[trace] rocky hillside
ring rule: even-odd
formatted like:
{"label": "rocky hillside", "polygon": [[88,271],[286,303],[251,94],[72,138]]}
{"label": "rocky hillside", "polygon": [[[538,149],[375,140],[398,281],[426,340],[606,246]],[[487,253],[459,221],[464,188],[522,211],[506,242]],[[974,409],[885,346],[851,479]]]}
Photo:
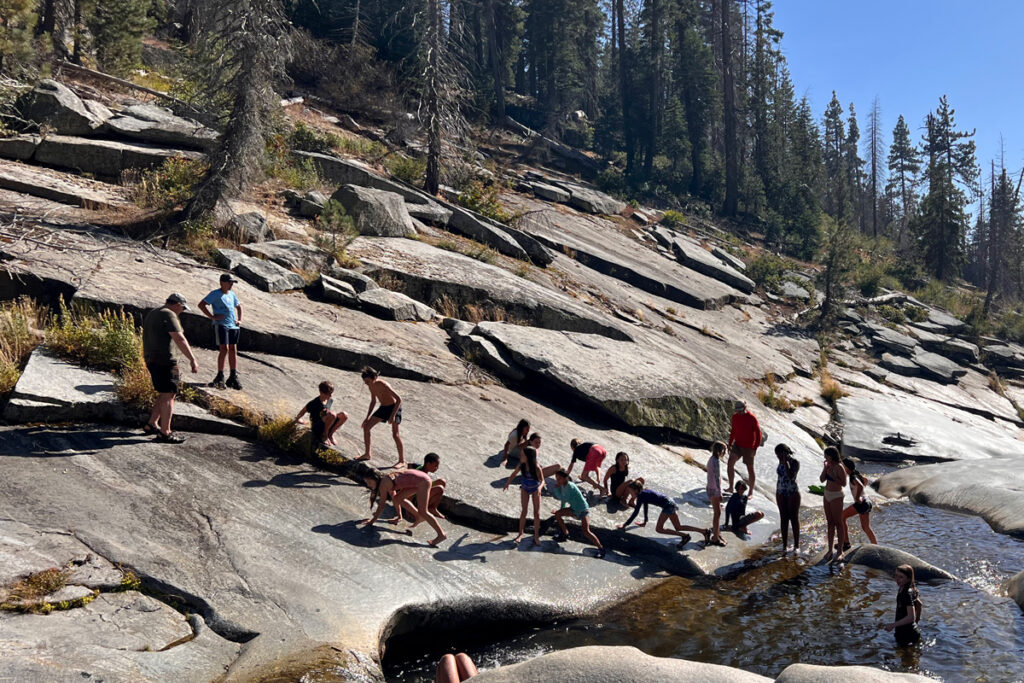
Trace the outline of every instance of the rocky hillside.
{"label": "rocky hillside", "polygon": [[[26,96],[45,132],[0,139],[0,299],[28,296],[55,309],[60,302],[140,316],[176,290],[197,303],[228,269],[243,280],[234,288],[245,310],[240,370],[244,391],[211,389],[216,355],[208,321],[194,310],[181,318],[202,367],[175,426],[194,433],[184,446],[159,446],[137,433],[141,413],[118,400],[113,374],[60,358],[43,344],[33,353],[3,410],[0,488],[9,504],[0,550],[4,606],[26,592],[19,582],[57,568],[64,585],[35,595],[39,604],[69,608],[45,617],[24,609],[0,612],[9,645],[0,672],[15,678],[60,678],[83,672],[111,679],[255,679],[319,667],[373,680],[388,637],[433,624],[471,628],[497,618],[523,626],[594,611],[669,574],[729,576],[765,541],[778,522],[773,499],[775,444],[789,443],[811,482],[824,444],[833,440],[857,458],[930,463],[882,477],[879,492],[983,515],[997,531],[1023,536],[1024,486],[1020,472],[1024,349],[993,339],[966,339],[963,322],[900,293],[849,302],[830,349],[802,329],[798,316],[819,299],[812,271],[792,270],[780,295],[763,292],[744,272],[759,250],[697,216],[665,221],[657,210],[632,207],[542,163],[506,166],[501,204],[515,221],[497,222],[445,198],[426,195],[364,160],[295,150],[298,167],[317,172],[315,190],[267,185],[232,206],[204,250],[175,248],[120,181],[128,169],[152,168],[172,156],[200,161],[217,134],[145,101],[91,91],[81,84],[45,82]],[[570,439],[579,436],[631,454],[631,471],[679,502],[682,522],[703,527],[711,520],[704,489],[708,443],[726,437],[735,401],[751,404],[766,432],[752,505],[765,510],[769,520],[725,548],[669,545],[651,526],[622,534],[623,513],[597,505],[592,524],[610,552],[603,562],[575,541],[513,550],[506,534],[519,520],[519,495],[500,490],[510,471],[498,465],[507,432],[524,416],[543,435],[542,462],[568,464]],[[367,509],[360,473],[362,407],[370,401],[357,371],[367,363],[381,370],[403,398],[405,450],[413,461],[430,451],[441,453],[449,537],[438,550],[426,546],[427,532],[356,528]],[[327,459],[283,452],[257,439],[256,425],[295,415],[325,378],[335,382],[335,403],[353,415]],[[335,208],[345,208],[358,235],[338,250],[322,214]],[[297,103],[288,112],[349,140],[340,120]],[[376,435],[374,467],[394,463],[394,445],[384,431]],[[515,151],[525,140],[505,132],[489,154]]]}

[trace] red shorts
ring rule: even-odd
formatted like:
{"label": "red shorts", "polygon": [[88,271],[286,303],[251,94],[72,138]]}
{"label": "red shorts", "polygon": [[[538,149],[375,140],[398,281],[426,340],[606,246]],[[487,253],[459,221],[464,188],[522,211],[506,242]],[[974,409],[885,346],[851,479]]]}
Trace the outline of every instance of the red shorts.
{"label": "red shorts", "polygon": [[592,446],[587,455],[583,472],[584,473],[591,471],[597,472],[608,452],[600,445]]}

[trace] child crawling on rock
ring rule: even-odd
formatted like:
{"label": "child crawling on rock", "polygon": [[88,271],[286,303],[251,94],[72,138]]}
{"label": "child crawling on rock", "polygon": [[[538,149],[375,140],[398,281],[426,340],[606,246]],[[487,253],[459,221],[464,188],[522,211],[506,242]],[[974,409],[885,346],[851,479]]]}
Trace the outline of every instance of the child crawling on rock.
{"label": "child crawling on rock", "polygon": [[[648,519],[648,504],[654,504],[661,508],[656,528],[657,533],[680,536],[678,547],[683,549],[692,537],[683,531],[691,531],[700,533],[704,536],[705,544],[710,540],[711,530],[681,524],[678,517],[678,509],[676,504],[664,495],[653,490],[644,488],[644,481],[641,477],[627,484],[635,498],[635,506],[632,514],[624,524],[618,525],[618,529],[626,529],[637,517],[642,506],[644,517],[643,522],[637,522],[637,526],[646,526]],[[674,531],[665,527],[667,521],[672,521]]]}
{"label": "child crawling on rock", "polygon": [[597,547],[597,557],[602,559],[605,555],[605,551],[597,537],[590,531],[589,516],[589,507],[583,495],[578,486],[569,480],[569,474],[564,469],[555,473],[556,485],[552,495],[562,503],[560,509],[553,511],[561,532],[554,537],[556,541],[566,540],[568,536],[568,530],[563,518],[569,515],[573,515],[580,520],[583,535]]}
{"label": "child crawling on rock", "polygon": [[[431,514],[428,508],[432,483],[430,476],[425,472],[418,470],[407,470],[384,475],[374,469],[364,480],[371,493],[370,503],[371,509],[379,495],[381,501],[372,517],[361,522],[365,526],[370,526],[376,522],[386,507],[389,495],[393,500],[396,517],[387,522],[396,525],[403,520],[403,509],[410,517],[413,529],[425,520],[438,534],[429,544],[435,546],[447,537],[436,518]],[[413,506],[409,499],[416,496],[417,506]]]}

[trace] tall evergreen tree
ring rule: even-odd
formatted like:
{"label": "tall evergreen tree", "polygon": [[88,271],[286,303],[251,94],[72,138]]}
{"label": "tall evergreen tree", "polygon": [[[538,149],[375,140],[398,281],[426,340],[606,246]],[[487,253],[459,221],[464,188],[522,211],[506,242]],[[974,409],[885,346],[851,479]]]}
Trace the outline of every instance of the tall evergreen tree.
{"label": "tall evergreen tree", "polygon": [[863,191],[864,162],[859,155],[860,132],[854,105],[851,101],[849,111],[847,134],[843,147],[842,153],[846,176],[847,188],[846,194],[850,199],[850,207],[853,212],[850,221],[852,225],[858,225],[863,232],[864,227],[862,199]]}
{"label": "tall evergreen tree", "polygon": [[154,23],[149,14],[153,0],[97,0],[88,21],[89,28],[93,35],[97,58],[101,69],[122,76],[141,64],[142,37],[153,28]]}
{"label": "tall evergreen tree", "polygon": [[849,218],[849,177],[846,171],[845,147],[847,139],[842,106],[834,90],[825,114],[824,119],[823,159],[825,171],[825,206],[827,213],[841,223]]}
{"label": "tall evergreen tree", "polygon": [[0,73],[9,73],[16,72],[16,68],[27,61],[33,53],[31,41],[36,20],[34,9],[35,3],[31,0],[0,0]]}
{"label": "tall evergreen tree", "polygon": [[868,161],[869,165],[868,180],[870,207],[871,233],[874,238],[878,238],[879,219],[880,191],[884,190],[885,176],[885,165],[882,158],[885,153],[881,125],[881,107],[877,95],[873,100],[868,122]]}
{"label": "tall evergreen tree", "polygon": [[736,94],[736,81],[734,71],[733,32],[732,0],[717,0],[721,48],[720,63],[723,100],[724,134],[725,192],[722,213],[730,217],[738,215],[738,207],[740,166]]}
{"label": "tall evergreen tree", "polygon": [[897,242],[901,247],[905,247],[910,221],[914,214],[917,203],[916,192],[921,165],[919,149],[912,142],[909,128],[901,114],[893,131],[893,141],[891,145],[887,162],[889,174],[888,191],[898,197]]}

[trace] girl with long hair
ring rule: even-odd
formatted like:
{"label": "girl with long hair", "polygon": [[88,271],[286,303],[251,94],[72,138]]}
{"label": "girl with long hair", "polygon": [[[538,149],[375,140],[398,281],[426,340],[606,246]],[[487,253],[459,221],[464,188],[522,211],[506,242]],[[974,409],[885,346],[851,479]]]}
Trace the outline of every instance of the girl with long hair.
{"label": "girl with long hair", "polygon": [[884,630],[893,632],[898,645],[903,646],[911,645],[920,641],[921,635],[918,624],[920,620],[923,606],[917,590],[913,566],[904,564],[897,567],[893,577],[898,587],[896,614],[894,621],[883,625]]}
{"label": "girl with long hair", "polygon": [[842,518],[842,523],[844,535],[847,541],[843,547],[844,551],[850,548],[847,520],[854,515],[859,515],[861,527],[872,544],[877,544],[877,540],[870,523],[870,514],[873,506],[865,494],[865,487],[869,481],[857,469],[856,463],[851,458],[844,458],[842,462],[849,478],[850,487],[853,500],[853,504],[844,510]]}
{"label": "girl with long hair", "polygon": [[[824,557],[826,561],[832,560],[834,554],[839,555],[846,542],[842,523],[844,488],[847,483],[847,474],[840,461],[840,455],[838,449],[833,446],[828,446],[824,452],[824,464],[819,480],[825,484],[823,502],[827,525],[827,533],[828,551]],[[833,549],[833,540],[838,541]]]}
{"label": "girl with long hair", "polygon": [[[410,514],[413,528],[425,520],[433,528],[437,535],[429,544],[435,546],[447,537],[436,518],[430,513],[428,508],[432,481],[428,473],[418,470],[406,470],[385,475],[375,471],[363,478],[371,493],[370,500],[371,509],[379,496],[380,502],[372,517],[361,522],[365,527],[374,524],[383,512],[390,496],[396,512],[396,518],[388,521],[394,525],[403,520],[403,510]],[[418,507],[413,506],[409,499],[416,496]]]}
{"label": "girl with long hair", "polygon": [[537,461],[537,450],[529,446],[522,448],[522,461],[517,465],[502,489],[507,490],[518,473],[522,472],[520,486],[522,507],[519,524],[519,532],[513,543],[518,544],[524,535],[525,523],[530,500],[532,500],[534,513],[533,533],[534,545],[540,545],[540,504],[541,492],[544,486],[544,474]]}

